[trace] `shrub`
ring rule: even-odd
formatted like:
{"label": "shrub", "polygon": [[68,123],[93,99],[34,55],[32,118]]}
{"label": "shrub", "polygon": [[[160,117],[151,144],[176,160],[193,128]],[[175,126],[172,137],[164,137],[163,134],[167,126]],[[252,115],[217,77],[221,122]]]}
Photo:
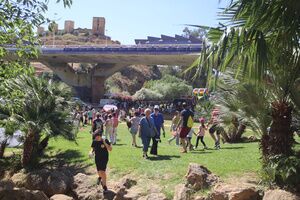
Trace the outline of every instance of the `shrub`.
{"label": "shrub", "polygon": [[296,190],[300,191],[300,158],[297,157],[293,155],[293,156],[276,155],[274,156],[269,157],[268,162],[263,166],[262,173],[262,177],[264,182],[269,185],[275,185],[275,184],[281,187],[285,187],[289,189]]}

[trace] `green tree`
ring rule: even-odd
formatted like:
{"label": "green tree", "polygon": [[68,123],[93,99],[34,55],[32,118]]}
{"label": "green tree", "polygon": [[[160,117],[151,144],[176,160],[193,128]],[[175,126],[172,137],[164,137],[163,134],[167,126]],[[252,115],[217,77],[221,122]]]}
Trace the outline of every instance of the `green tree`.
{"label": "green tree", "polygon": [[297,90],[296,83],[300,77],[300,42],[300,31],[299,27],[300,21],[300,2],[297,0],[233,0],[230,4],[224,11],[221,16],[225,22],[219,28],[210,28],[208,36],[211,43],[208,48],[204,48],[202,53],[197,62],[199,70],[208,69],[209,74],[212,74],[212,65],[217,70],[223,71],[227,68],[233,68],[237,74],[241,74],[244,78],[245,82],[252,82],[256,85],[266,86],[270,86],[274,88],[274,95],[270,107],[270,111],[272,120],[270,132],[263,135],[261,144],[264,160],[267,161],[268,157],[273,155],[282,154],[287,156],[292,154],[293,141],[291,127],[292,111],[299,106],[300,98],[295,96]]}
{"label": "green tree", "polygon": [[[26,73],[31,75],[34,71],[30,68],[29,59],[38,56],[38,48],[39,40],[36,36],[34,29],[38,26],[46,22],[50,22],[50,20],[45,18],[44,15],[48,8],[47,9],[48,0],[20,0],[16,1],[4,0],[0,0],[0,45],[0,82],[8,78],[17,76]],[[8,60],[7,57],[10,56],[7,48],[16,46],[17,50],[12,59]],[[70,6],[73,0],[63,0],[64,7]],[[61,2],[61,0],[57,0],[57,2]]]}
{"label": "green tree", "polygon": [[[14,125],[14,130],[20,129],[24,134],[24,139],[22,165],[25,167],[32,163],[37,159],[44,149],[47,143],[47,140],[51,137],[62,136],[67,139],[74,140],[73,125],[70,114],[72,106],[71,100],[71,90],[67,86],[31,76],[24,76],[24,75],[17,78],[8,80],[4,84],[5,90],[7,95],[6,97],[13,100],[7,102],[5,106],[11,108],[9,112],[1,113],[0,114],[7,115],[6,120],[15,122]],[[14,95],[17,93],[21,94],[18,99],[14,99]],[[42,136],[45,140],[41,141]]]}

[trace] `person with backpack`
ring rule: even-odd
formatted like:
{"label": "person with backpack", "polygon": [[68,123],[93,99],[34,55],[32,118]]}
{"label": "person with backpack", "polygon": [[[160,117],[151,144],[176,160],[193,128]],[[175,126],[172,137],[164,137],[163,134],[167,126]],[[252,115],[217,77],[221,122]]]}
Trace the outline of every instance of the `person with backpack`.
{"label": "person with backpack", "polygon": [[186,138],[188,134],[193,126],[193,121],[194,113],[190,110],[185,102],[182,105],[183,109],[181,113],[180,119],[178,124],[177,126],[177,130],[179,130],[179,135],[181,144],[183,148],[181,152],[182,153],[187,153]]}

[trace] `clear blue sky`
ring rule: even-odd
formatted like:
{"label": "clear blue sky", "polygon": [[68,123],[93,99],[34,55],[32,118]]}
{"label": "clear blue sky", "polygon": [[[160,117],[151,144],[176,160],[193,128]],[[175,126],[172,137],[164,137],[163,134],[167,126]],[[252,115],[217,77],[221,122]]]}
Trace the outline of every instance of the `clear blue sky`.
{"label": "clear blue sky", "polygon": [[59,25],[59,29],[63,29],[65,19],[75,21],[75,28],[79,27],[84,28],[92,28],[92,17],[105,17],[106,21],[106,25],[107,35],[112,37],[113,40],[118,40],[123,44],[133,44],[135,39],[142,39],[148,36],[155,36],[159,37],[161,34],[170,35],[181,34],[186,24],[208,25],[209,26],[217,25],[217,13],[220,7],[226,7],[228,0],[224,0],[219,3],[219,0],[73,0],[73,5],[69,8],[64,8],[61,3],[56,5],[55,0],[50,1],[47,16],[51,19],[56,19]]}

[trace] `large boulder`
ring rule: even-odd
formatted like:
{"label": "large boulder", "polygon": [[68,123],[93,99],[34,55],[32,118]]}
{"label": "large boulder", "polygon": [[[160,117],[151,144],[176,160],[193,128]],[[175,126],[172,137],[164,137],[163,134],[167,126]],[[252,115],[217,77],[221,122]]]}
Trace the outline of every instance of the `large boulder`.
{"label": "large boulder", "polygon": [[276,190],[270,190],[266,191],[264,195],[263,200],[300,200],[300,197],[296,195],[291,193],[284,190],[278,189],[274,189]]}
{"label": "large boulder", "polygon": [[103,199],[103,193],[99,186],[96,185],[96,181],[90,177],[85,174],[81,173],[77,173],[73,178],[74,178],[72,186],[72,190],[79,200],[96,200]]}
{"label": "large boulder", "polygon": [[13,180],[0,180],[0,191],[5,190],[14,190],[12,189],[16,186],[15,185],[12,181]]}
{"label": "large boulder", "polygon": [[25,187],[27,178],[27,175],[23,172],[18,172],[20,173],[15,173],[11,178],[12,181],[16,186],[22,188],[20,187]]}
{"label": "large boulder", "polygon": [[197,191],[203,189],[205,189],[217,183],[218,181],[218,177],[210,172],[207,168],[198,164],[194,163],[190,163],[188,169],[186,176],[186,180],[187,180],[186,186],[187,186]]}
{"label": "large boulder", "polygon": [[49,198],[41,191],[36,190],[34,191],[23,189],[18,189],[16,188],[12,190],[4,190],[0,191],[0,199],[3,200],[49,200]]}
{"label": "large boulder", "polygon": [[226,184],[218,184],[220,185],[216,185],[214,189],[211,194],[210,194],[208,199],[213,200],[257,200],[261,199],[259,192],[256,188],[251,185],[243,184],[236,185]]}
{"label": "large boulder", "polygon": [[194,191],[187,187],[183,184],[178,184],[180,185],[175,186],[175,191],[173,200],[190,200],[192,195],[194,192]]}
{"label": "large boulder", "polygon": [[126,196],[127,193],[128,195],[128,191],[126,191],[137,184],[138,183],[134,180],[126,177],[124,177],[121,181],[116,184],[114,188],[115,192],[115,196],[114,198],[115,200],[132,199],[134,199],[129,196]]}
{"label": "large boulder", "polygon": [[37,171],[27,174],[27,178],[25,187],[28,189],[35,190],[42,190],[49,197],[54,195],[55,194],[66,194],[69,188],[70,182],[70,178],[63,173],[55,170],[51,171],[47,169],[43,169],[38,171]]}
{"label": "large boulder", "polygon": [[74,200],[74,198],[63,194],[55,194],[57,195],[53,195],[50,199],[51,200]]}

